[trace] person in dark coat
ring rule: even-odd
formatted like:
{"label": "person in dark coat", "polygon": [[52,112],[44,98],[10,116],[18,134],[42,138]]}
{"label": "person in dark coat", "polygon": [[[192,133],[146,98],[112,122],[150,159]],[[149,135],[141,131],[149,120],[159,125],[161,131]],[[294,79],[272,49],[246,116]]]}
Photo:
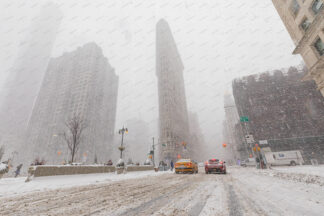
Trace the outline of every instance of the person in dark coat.
{"label": "person in dark coat", "polygon": [[19,174],[20,176],[20,171],[23,165],[24,164],[21,164],[16,167],[15,176],[16,178]]}
{"label": "person in dark coat", "polygon": [[171,160],[170,164],[171,168],[171,171],[173,171],[174,165],[173,161]]}

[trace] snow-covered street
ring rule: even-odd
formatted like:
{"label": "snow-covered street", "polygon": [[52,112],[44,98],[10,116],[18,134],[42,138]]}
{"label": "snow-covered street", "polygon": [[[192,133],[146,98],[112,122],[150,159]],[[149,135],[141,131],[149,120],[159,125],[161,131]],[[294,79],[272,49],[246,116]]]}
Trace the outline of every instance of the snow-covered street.
{"label": "snow-covered street", "polygon": [[78,186],[82,186],[101,183],[106,184],[110,182],[119,181],[127,179],[128,180],[137,178],[141,178],[150,176],[154,176],[164,174],[160,172],[156,173],[151,171],[143,171],[139,172],[132,172],[125,174],[117,175],[114,173],[99,173],[95,174],[73,175],[65,175],[41,177],[34,178],[31,182],[25,183],[26,177],[10,178],[4,178],[0,180],[0,197],[9,197],[13,196],[20,195],[32,192],[38,192],[47,191],[55,189],[60,189]]}
{"label": "snow-covered street", "polygon": [[[324,197],[323,176],[318,176],[305,172],[308,177],[300,178],[303,172],[294,172],[291,167],[268,170],[257,170],[253,168],[228,167],[228,175],[212,174],[206,175],[202,170],[197,174],[176,174],[168,172],[163,173],[145,172],[131,173],[119,175],[108,174],[104,177],[99,174],[96,181],[95,175],[86,175],[76,178],[70,176],[60,177],[55,181],[56,177],[35,179],[28,183],[18,183],[8,179],[0,179],[0,191],[1,195],[0,202],[1,215],[154,215],[158,216],[173,215],[281,215],[323,215],[324,209]],[[307,181],[312,178],[317,178],[317,181]],[[320,170],[324,167],[316,167]],[[75,182],[74,187],[71,182]],[[15,185],[19,188],[14,189]]]}

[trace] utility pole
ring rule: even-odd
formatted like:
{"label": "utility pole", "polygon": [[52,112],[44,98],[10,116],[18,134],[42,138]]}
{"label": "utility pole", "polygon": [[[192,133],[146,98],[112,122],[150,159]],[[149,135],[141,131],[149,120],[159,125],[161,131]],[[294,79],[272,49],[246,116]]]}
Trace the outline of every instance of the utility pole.
{"label": "utility pole", "polygon": [[[246,132],[246,135],[250,135],[250,130],[247,124],[247,123],[249,120],[248,116],[244,116],[243,112],[242,107],[237,107],[237,108],[239,112],[240,121],[240,123],[241,121],[240,126],[243,133],[244,138],[244,142],[245,142],[247,149],[247,153],[250,154],[248,155],[253,154],[252,147],[252,145],[251,144],[247,142],[245,135]],[[241,122],[242,123],[243,123],[244,127],[244,131],[243,128]]]}

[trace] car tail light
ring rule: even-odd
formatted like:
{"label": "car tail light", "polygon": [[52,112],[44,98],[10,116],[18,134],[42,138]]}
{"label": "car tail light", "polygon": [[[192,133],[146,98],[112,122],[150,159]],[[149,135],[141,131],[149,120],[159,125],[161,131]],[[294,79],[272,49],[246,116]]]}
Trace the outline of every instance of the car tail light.
{"label": "car tail light", "polygon": [[188,162],[188,166],[192,166],[192,165],[191,161],[189,164]]}

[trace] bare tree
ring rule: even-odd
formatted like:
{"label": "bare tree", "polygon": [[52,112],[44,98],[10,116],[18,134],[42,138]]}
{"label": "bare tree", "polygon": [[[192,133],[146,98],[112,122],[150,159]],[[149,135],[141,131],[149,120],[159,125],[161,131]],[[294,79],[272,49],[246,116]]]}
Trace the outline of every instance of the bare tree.
{"label": "bare tree", "polygon": [[71,119],[66,122],[65,124],[68,129],[66,133],[65,131],[63,134],[63,137],[67,144],[71,155],[71,163],[73,163],[75,158],[75,156],[79,148],[82,133],[86,126],[85,125],[83,120],[80,115],[74,115]]}

